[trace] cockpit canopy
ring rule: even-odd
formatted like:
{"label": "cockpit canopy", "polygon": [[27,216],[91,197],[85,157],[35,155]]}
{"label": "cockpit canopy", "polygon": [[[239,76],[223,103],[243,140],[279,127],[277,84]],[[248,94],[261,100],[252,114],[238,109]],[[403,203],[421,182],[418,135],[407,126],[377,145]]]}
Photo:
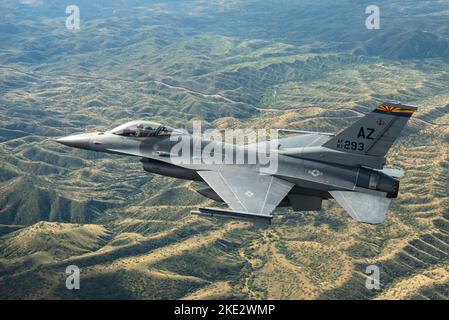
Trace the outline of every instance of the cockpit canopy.
{"label": "cockpit canopy", "polygon": [[137,137],[147,137],[164,136],[168,136],[177,131],[174,129],[151,121],[137,120],[135,121],[128,122],[117,127],[111,130],[111,133],[122,136]]}

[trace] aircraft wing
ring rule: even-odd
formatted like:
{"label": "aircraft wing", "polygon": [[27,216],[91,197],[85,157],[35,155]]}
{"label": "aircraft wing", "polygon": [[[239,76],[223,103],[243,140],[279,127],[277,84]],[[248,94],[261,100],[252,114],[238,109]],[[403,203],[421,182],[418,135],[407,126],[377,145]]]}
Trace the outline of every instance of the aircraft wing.
{"label": "aircraft wing", "polygon": [[229,216],[241,218],[267,218],[269,221],[272,217],[271,214],[292,188],[294,184],[272,176],[266,175],[262,175],[256,172],[243,172],[239,170],[223,170],[219,171],[198,171],[198,173],[204,180],[220,197],[225,202],[226,202],[233,211],[217,209],[199,209],[200,212],[193,212],[199,214],[207,212],[205,215]]}

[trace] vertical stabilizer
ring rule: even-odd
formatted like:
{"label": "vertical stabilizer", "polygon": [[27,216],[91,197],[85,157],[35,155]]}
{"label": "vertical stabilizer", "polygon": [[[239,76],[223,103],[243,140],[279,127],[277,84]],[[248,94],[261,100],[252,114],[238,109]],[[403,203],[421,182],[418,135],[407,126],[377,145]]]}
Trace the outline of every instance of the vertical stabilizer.
{"label": "vertical stabilizer", "polygon": [[352,125],[344,130],[322,145],[327,148],[354,154],[380,157],[384,157],[412,115],[417,109],[417,107],[390,103],[383,103],[370,113],[360,119]]}

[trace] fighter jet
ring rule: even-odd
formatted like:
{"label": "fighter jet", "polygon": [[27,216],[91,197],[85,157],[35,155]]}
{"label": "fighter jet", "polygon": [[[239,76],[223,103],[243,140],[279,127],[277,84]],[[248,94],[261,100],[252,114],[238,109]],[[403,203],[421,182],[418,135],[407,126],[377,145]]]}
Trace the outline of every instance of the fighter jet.
{"label": "fighter jet", "polygon": [[[242,145],[210,140],[151,121],[139,120],[126,123],[109,131],[73,135],[57,139],[59,143],[67,146],[102,152],[139,157],[145,171],[152,173],[199,182],[202,186],[197,190],[201,195],[225,204],[229,207],[199,208],[191,213],[199,215],[246,219],[271,223],[276,207],[291,207],[296,211],[321,210],[323,200],[333,199],[355,220],[362,223],[379,224],[385,220],[392,200],[398,197],[399,179],[404,173],[400,170],[385,168],[386,155],[417,107],[386,102],[380,105],[338,134],[287,130],[295,135],[253,144]],[[276,155],[276,165],[274,169],[258,160],[253,163],[209,163],[195,159],[195,145],[202,152],[208,150],[220,158],[230,150],[232,154],[243,152],[245,158],[260,159],[256,155],[268,152],[260,146],[276,146],[269,150],[269,155]],[[178,148],[181,141],[188,141],[188,149]],[[188,161],[179,161],[180,157]]]}

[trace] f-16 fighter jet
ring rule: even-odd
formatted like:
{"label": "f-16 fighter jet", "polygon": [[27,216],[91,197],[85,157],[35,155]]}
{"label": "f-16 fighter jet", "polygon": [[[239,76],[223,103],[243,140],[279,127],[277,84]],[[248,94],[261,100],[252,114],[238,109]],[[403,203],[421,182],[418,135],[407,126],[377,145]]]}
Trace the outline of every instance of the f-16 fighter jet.
{"label": "f-16 fighter jet", "polygon": [[[146,171],[167,176],[201,182],[202,187],[197,190],[200,194],[213,200],[226,203],[229,208],[199,208],[191,213],[201,215],[238,218],[270,222],[277,207],[291,207],[296,211],[321,210],[323,200],[335,199],[351,217],[360,222],[374,224],[382,223],[386,218],[391,201],[398,196],[400,177],[404,174],[399,170],[384,168],[386,154],[417,107],[385,102],[338,134],[285,130],[294,131],[295,135],[252,144],[234,144],[208,139],[150,121],[131,121],[109,131],[66,136],[56,141],[67,146],[109,153],[139,157]],[[275,160],[276,165],[267,164],[267,156]],[[235,161],[237,154],[243,155],[240,162]],[[222,161],[229,155],[234,161]],[[209,159],[202,158],[207,153]]]}

